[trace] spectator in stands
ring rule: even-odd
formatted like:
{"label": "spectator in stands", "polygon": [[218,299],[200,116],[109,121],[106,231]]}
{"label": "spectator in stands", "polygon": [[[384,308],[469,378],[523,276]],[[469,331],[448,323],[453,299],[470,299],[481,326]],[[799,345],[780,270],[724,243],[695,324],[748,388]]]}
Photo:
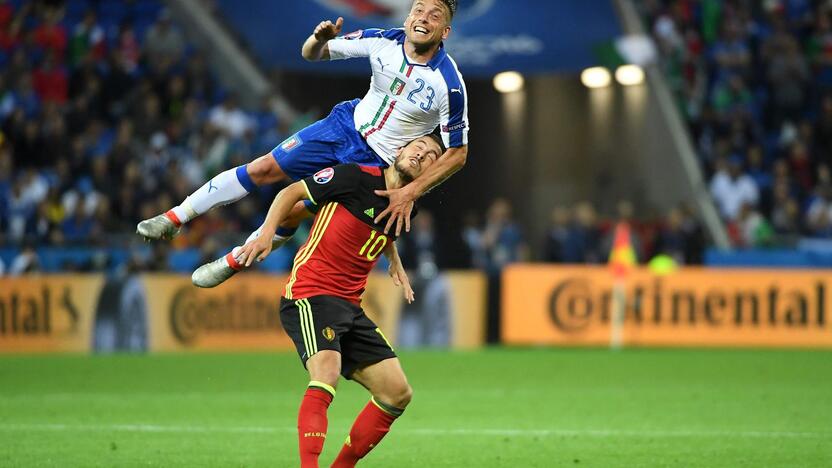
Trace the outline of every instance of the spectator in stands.
{"label": "spectator in stands", "polygon": [[565,251],[569,238],[569,227],[572,220],[570,211],[566,207],[558,206],[551,211],[550,224],[546,232],[543,261],[557,263],[563,263],[568,256]]}
{"label": "spectator in stands", "polygon": [[477,213],[473,211],[469,211],[463,217],[463,225],[461,233],[464,245],[468,248],[470,262],[467,266],[473,268],[482,269],[486,269],[486,256],[482,238],[483,233]]}
{"label": "spectator in stands", "polygon": [[812,235],[819,236],[827,236],[832,235],[832,185],[824,184],[818,186],[815,190],[815,194],[809,205],[806,215],[806,225]]}
{"label": "spectator in stands", "polygon": [[70,43],[69,60],[71,65],[78,65],[83,59],[90,58],[93,60],[102,60],[106,51],[105,36],[104,30],[97,22],[97,16],[94,10],[90,9],[84,15],[83,19],[75,26]]}
{"label": "spectator in stands", "polygon": [[503,267],[511,263],[520,261],[526,258],[526,249],[521,230],[512,217],[512,208],[508,201],[502,197],[493,201],[487,212],[485,226],[482,236],[482,244],[486,254],[487,269],[492,272],[501,271]]}
{"label": "spectator in stands", "polygon": [[63,104],[67,101],[68,93],[68,83],[67,72],[63,67],[56,63],[55,55],[52,53],[48,53],[41,66],[33,72],[32,76],[33,86],[36,93],[42,103],[52,103]]}
{"label": "spectator in stands", "polygon": [[747,38],[740,22],[735,18],[728,18],[723,22],[722,33],[719,39],[713,46],[711,53],[715,64],[718,70],[719,77],[723,79],[729,77],[748,77],[750,73],[752,57]]}
{"label": "spectator in stands", "polygon": [[18,276],[23,274],[34,273],[40,271],[40,260],[37,253],[31,244],[25,244],[21,251],[11,262],[8,273],[11,276]]}
{"label": "spectator in stands", "polygon": [[563,258],[564,263],[599,263],[603,262],[601,250],[601,235],[598,225],[597,215],[594,206],[588,201],[577,203],[574,213],[573,221],[570,227],[566,243],[563,250],[564,255]]}
{"label": "spectator in stands", "polygon": [[772,226],[776,233],[784,240],[798,236],[801,232],[801,215],[799,205],[797,201],[791,194],[787,183],[778,183],[773,187],[772,202],[772,207],[770,211],[770,218],[772,222]]}
{"label": "spectator in stands", "polygon": [[33,32],[33,36],[34,44],[47,53],[51,52],[57,56],[63,57],[67,47],[67,34],[65,29],[61,22],[63,15],[63,9],[60,7],[50,7],[48,6],[44,8],[42,22]]}
{"label": "spectator in stands", "polygon": [[669,211],[662,226],[661,227],[657,236],[655,248],[655,254],[664,254],[670,256],[679,264],[683,264],[687,263],[685,253],[687,240],[687,234],[684,229],[684,217],[682,212],[679,208],[674,208]]}
{"label": "spectator in stands", "polygon": [[169,9],[163,9],[160,14],[157,21],[150,27],[146,34],[144,45],[150,67],[157,75],[161,75],[173,65],[181,60],[185,51],[185,41],[184,37],[177,27],[172,24],[172,17]]}
{"label": "spectator in stands", "polygon": [[810,76],[808,66],[795,38],[789,36],[769,50],[767,70],[767,76],[771,97],[773,125],[777,127],[787,120],[794,122],[800,119],[804,106]]}
{"label": "spectator in stands", "polygon": [[254,124],[253,119],[240,108],[237,96],[233,93],[229,93],[225,98],[221,105],[215,106],[211,111],[209,117],[209,122],[215,127],[230,137],[235,139],[239,139],[247,132],[254,130]]}
{"label": "spectator in stands", "polygon": [[450,320],[450,288],[447,278],[441,274],[439,262],[442,255],[432,213],[423,210],[414,220],[410,234],[402,238],[400,250],[403,265],[408,271],[412,287],[421,300],[411,304],[404,304],[401,313],[399,340],[400,345],[405,347],[428,346],[448,346],[450,342],[451,327]]}
{"label": "spectator in stands", "polygon": [[735,155],[726,160],[717,161],[717,170],[711,181],[710,187],[711,193],[723,217],[729,221],[737,220],[743,205],[748,204],[753,207],[757,205],[759,197],[758,189],[752,178],[742,171],[742,157]]}
{"label": "spectator in stands", "polygon": [[751,203],[744,203],[741,208],[737,221],[737,225],[739,237],[739,247],[756,248],[770,246],[773,240],[773,230],[771,226],[758,210]]}

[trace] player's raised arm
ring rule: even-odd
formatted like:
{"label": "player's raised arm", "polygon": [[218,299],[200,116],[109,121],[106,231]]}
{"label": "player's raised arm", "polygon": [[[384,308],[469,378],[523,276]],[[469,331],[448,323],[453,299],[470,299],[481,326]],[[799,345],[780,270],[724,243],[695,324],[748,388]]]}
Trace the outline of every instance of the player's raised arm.
{"label": "player's raised arm", "polygon": [[238,256],[238,262],[248,267],[256,260],[261,261],[268,256],[272,248],[272,240],[280,222],[287,217],[297,202],[309,199],[309,195],[304,181],[298,181],[281,190],[274,199],[258,237],[245,245]]}
{"label": "player's raised arm", "polygon": [[329,20],[323,21],[318,25],[303,45],[302,50],[302,56],[308,61],[313,61],[330,60],[330,55],[329,49],[327,43],[339,35],[342,29],[344,20],[340,16],[334,24]]}

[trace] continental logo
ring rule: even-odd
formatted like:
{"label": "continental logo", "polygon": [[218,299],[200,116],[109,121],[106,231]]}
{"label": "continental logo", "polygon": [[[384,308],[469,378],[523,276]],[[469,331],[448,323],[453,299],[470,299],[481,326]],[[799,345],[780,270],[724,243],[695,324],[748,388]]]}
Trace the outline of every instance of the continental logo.
{"label": "continental logo", "polygon": [[77,333],[80,319],[80,313],[72,297],[71,286],[52,283],[45,283],[39,288],[26,288],[20,289],[12,287],[0,293],[0,337],[23,336],[50,336]]}
{"label": "continental logo", "polygon": [[191,345],[203,335],[220,334],[239,334],[271,332],[279,333],[282,329],[279,317],[279,303],[271,291],[261,293],[250,291],[245,286],[223,295],[207,294],[188,285],[177,290],[172,298],[169,309],[169,315],[171,331],[177,340],[184,345]]}
{"label": "continental logo", "polygon": [[[660,278],[652,281],[635,282],[627,291],[625,310],[625,323],[641,326],[702,326],[716,328],[735,328],[758,327],[794,329],[825,329],[827,325],[827,285],[822,281],[808,282],[802,287],[790,287],[780,286],[775,283],[757,286],[753,289],[736,286],[720,286],[719,282],[708,288],[667,287]],[[549,316],[554,326],[564,333],[577,334],[596,325],[609,323],[613,294],[608,282],[602,287],[587,278],[573,277],[564,279],[556,284],[549,297]]]}

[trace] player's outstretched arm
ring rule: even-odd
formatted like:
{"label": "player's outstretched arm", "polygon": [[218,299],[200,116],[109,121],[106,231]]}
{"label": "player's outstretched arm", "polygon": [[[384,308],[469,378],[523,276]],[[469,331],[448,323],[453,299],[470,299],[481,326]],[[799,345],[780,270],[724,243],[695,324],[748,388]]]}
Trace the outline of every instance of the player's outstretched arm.
{"label": "player's outstretched arm", "polygon": [[384,254],[387,258],[389,262],[389,266],[388,271],[396,286],[401,286],[403,290],[404,296],[408,303],[412,303],[415,299],[415,295],[406,272],[403,266],[397,250],[395,242],[390,242],[384,250]]}
{"label": "player's outstretched arm", "polygon": [[286,218],[298,202],[309,198],[307,189],[303,181],[298,181],[285,188],[277,194],[269,210],[265,221],[261,228],[261,232],[258,237],[245,245],[238,256],[238,262],[248,267],[255,261],[261,261],[268,256],[272,248],[272,240],[280,222]]}
{"label": "player's outstretched arm", "polygon": [[313,62],[330,59],[330,52],[327,43],[339,35],[343,26],[343,18],[339,17],[334,24],[330,20],[323,21],[318,25],[303,45],[302,50],[302,55],[305,60]]}
{"label": "player's outstretched arm", "polygon": [[443,155],[422,174],[410,183],[399,189],[383,190],[376,190],[377,195],[387,197],[389,201],[389,206],[375,218],[375,223],[380,223],[385,217],[389,216],[385,229],[386,235],[392,226],[396,225],[395,234],[399,237],[403,225],[408,233],[410,229],[410,218],[414,202],[420,197],[464,167],[467,161],[468,147],[465,145],[460,147],[449,148]]}

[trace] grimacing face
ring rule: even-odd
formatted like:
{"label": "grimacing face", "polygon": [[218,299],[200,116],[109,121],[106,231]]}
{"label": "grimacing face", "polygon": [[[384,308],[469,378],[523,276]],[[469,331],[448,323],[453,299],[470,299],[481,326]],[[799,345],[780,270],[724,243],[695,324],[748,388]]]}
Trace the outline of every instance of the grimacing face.
{"label": "grimacing face", "polygon": [[448,38],[451,29],[450,24],[450,14],[442,0],[416,0],[413,5],[409,14],[404,23],[406,35],[409,41],[417,46],[426,47],[438,44],[442,41]]}
{"label": "grimacing face", "polygon": [[442,152],[441,148],[437,142],[429,137],[420,137],[399,150],[395,163],[395,169],[411,180],[417,178],[441,156]]}

